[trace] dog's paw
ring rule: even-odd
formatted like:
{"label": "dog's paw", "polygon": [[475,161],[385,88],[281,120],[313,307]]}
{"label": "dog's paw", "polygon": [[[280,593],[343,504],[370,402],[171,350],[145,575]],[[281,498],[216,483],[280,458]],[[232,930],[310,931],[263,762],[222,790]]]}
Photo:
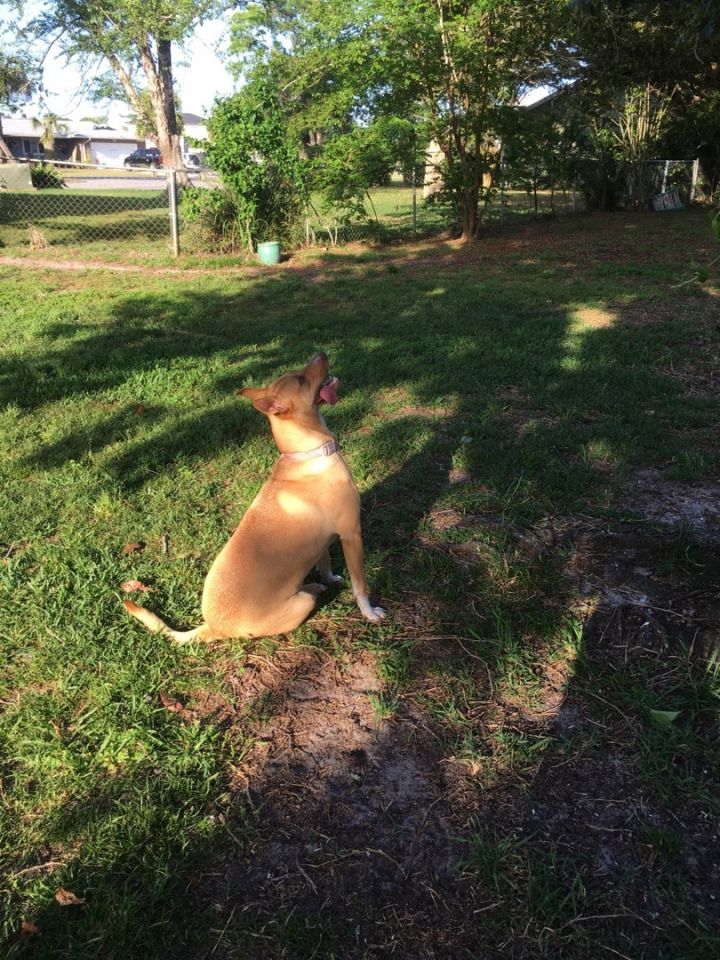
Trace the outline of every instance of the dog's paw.
{"label": "dog's paw", "polygon": [[324,577],[324,582],[329,585],[339,585],[345,583],[345,578],[341,575],[334,574],[330,573]]}
{"label": "dog's paw", "polygon": [[379,622],[385,618],[386,614],[385,610],[380,607],[370,607],[368,612],[364,613],[364,615],[368,621],[375,623]]}
{"label": "dog's paw", "polygon": [[302,585],[301,591],[316,598],[327,590],[327,586],[325,584],[317,583],[307,583]]}

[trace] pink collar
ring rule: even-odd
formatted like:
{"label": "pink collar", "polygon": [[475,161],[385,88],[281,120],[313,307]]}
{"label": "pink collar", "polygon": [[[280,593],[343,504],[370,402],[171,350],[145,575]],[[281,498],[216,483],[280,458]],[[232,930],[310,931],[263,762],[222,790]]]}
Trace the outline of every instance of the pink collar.
{"label": "pink collar", "polygon": [[305,452],[281,453],[281,459],[296,461],[303,461],[320,457],[330,456],[340,450],[339,442],[335,439],[331,439],[321,446]]}

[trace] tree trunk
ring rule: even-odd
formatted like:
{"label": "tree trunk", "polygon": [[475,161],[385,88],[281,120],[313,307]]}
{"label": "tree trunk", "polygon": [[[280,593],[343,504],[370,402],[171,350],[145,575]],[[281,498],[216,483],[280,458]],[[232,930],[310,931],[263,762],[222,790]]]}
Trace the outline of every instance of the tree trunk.
{"label": "tree trunk", "polygon": [[472,163],[462,163],[462,186],[459,198],[462,223],[461,241],[465,243],[478,239],[481,222],[478,209],[479,203],[482,174]]}
{"label": "tree trunk", "polygon": [[[188,182],[187,174],[184,169],[175,103],[172,73],[172,49],[170,40],[157,40],[158,60],[158,72],[164,107],[170,139],[171,154],[170,163],[178,172],[178,184],[185,186]],[[165,152],[161,149],[165,163]]]}
{"label": "tree trunk", "polygon": [[4,138],[4,133],[2,125],[2,118],[0,115],[0,162],[12,161],[15,159],[8,147]]}
{"label": "tree trunk", "polygon": [[148,83],[148,90],[153,108],[158,145],[166,169],[174,168],[177,172],[177,183],[185,187],[189,182],[183,163],[175,109],[172,76],[171,42],[167,40],[157,40],[157,64],[148,43],[140,46],[140,58]]}
{"label": "tree trunk", "polygon": [[461,200],[461,208],[462,226],[461,241],[464,243],[477,239],[477,232],[479,227],[478,216],[478,190],[468,186],[463,189]]}
{"label": "tree trunk", "polygon": [[712,200],[720,187],[720,143],[711,141],[700,145],[697,152],[703,181],[702,194],[705,200]]}

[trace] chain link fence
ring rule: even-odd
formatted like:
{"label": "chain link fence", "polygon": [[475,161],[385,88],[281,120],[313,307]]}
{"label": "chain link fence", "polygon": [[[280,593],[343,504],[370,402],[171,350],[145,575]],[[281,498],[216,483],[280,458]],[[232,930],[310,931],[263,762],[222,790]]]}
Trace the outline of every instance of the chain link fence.
{"label": "chain link fence", "polygon": [[[365,203],[365,216],[343,216],[320,212],[320,204],[313,205],[306,213],[305,226],[305,240],[308,245],[338,246],[356,242],[405,240],[420,239],[445,232],[456,233],[459,227],[455,210],[451,205],[440,201],[435,197],[423,198],[422,188],[398,186],[373,187]],[[582,194],[572,187],[531,191],[507,188],[502,185],[491,193],[487,203],[482,206],[483,224],[509,223],[516,220],[574,213],[584,208]]]}
{"label": "chain link fence", "polygon": [[[31,255],[41,251],[60,259],[81,258],[150,264],[167,262],[168,253],[208,254],[178,211],[174,171],[99,167],[45,163],[33,166],[34,187],[30,179],[31,165],[0,164],[0,245],[6,254]],[[458,224],[453,206],[440,202],[437,197],[423,198],[422,188],[395,184],[371,189],[365,201],[365,215],[324,211],[319,197],[309,206],[297,242],[327,247],[356,243],[404,241],[457,232]],[[519,189],[502,182],[490,194],[482,209],[483,225],[504,224],[552,215],[568,215],[585,209],[583,193],[572,185]],[[693,200],[687,184],[693,182],[691,162],[659,161],[653,169],[653,189],[664,195],[675,189],[682,206]],[[212,189],[221,185],[218,176],[208,170],[189,172],[190,183]]]}
{"label": "chain link fence", "polygon": [[40,251],[65,256],[76,254],[105,258],[114,251],[121,255],[135,253],[139,257],[155,252],[166,255],[173,242],[171,173],[152,169],[119,169],[84,165],[54,164],[45,162],[41,164],[3,164],[0,168],[0,240],[5,251],[17,254]]}

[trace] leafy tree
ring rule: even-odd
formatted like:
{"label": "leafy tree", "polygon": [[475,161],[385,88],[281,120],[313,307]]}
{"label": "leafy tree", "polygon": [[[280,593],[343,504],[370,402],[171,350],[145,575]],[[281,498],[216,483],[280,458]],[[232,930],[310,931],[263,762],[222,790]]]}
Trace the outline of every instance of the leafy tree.
{"label": "leafy tree", "polygon": [[126,99],[138,117],[147,117],[146,98],[150,101],[153,133],[166,165],[182,170],[182,164],[172,71],[172,46],[188,37],[195,28],[218,9],[218,0],[55,0],[49,0],[43,13],[34,21],[33,28],[36,35],[60,44],[67,57],[85,59],[100,58],[109,64]]}
{"label": "leafy tree", "polygon": [[596,101],[618,99],[633,88],[652,88],[656,98],[665,98],[667,111],[666,147],[681,157],[699,157],[708,194],[713,195],[720,186],[720,125],[717,120],[720,103],[720,0],[573,0],[570,24],[575,58],[574,76],[582,79],[583,94]]}
{"label": "leafy tree", "polygon": [[563,117],[551,109],[510,109],[506,111],[501,129],[503,177],[506,182],[522,186],[533,196],[536,216],[538,212],[538,190],[545,185],[551,189],[551,207],[554,188],[557,181],[565,182],[570,174],[565,153],[568,147],[569,124],[565,123]]}
{"label": "leafy tree", "polygon": [[498,161],[498,138],[505,108],[516,103],[525,85],[547,75],[553,42],[564,5],[551,0],[507,2],[503,0],[433,0],[413,0],[408,4],[395,0],[375,0],[378,9],[387,8],[387,22],[382,34],[385,48],[382,59],[394,81],[393,96],[410,96],[428,119],[430,134],[443,151],[445,194],[452,198],[459,211],[463,240],[475,238],[481,225],[480,202],[491,187]]}
{"label": "leafy tree", "polygon": [[[330,214],[333,219],[343,221],[351,216],[372,217],[379,228],[379,222],[369,188],[387,183],[393,171],[399,166],[411,168],[415,159],[416,147],[416,131],[412,124],[397,118],[381,118],[369,124],[353,127],[347,132],[334,135],[313,154],[310,166],[313,188],[321,195],[320,216]],[[332,227],[325,225],[332,237]]]}
{"label": "leafy tree", "polygon": [[45,153],[48,159],[53,159],[55,151],[55,139],[58,134],[66,133],[68,129],[68,124],[67,120],[52,112],[48,111],[43,116],[39,122],[35,120],[35,124],[41,129],[40,139],[43,145]]}
{"label": "leafy tree", "polygon": [[0,50],[0,104],[9,105],[18,100],[27,98],[32,93],[33,85],[28,60],[24,57],[15,53],[10,53],[5,50]]}
{"label": "leafy tree", "polygon": [[566,0],[342,0],[332,4],[311,0],[290,4],[271,1],[246,4],[234,24],[235,47],[245,71],[263,63],[271,68],[286,96],[298,98],[298,131],[321,130],[324,140],[383,114],[422,122],[443,151],[445,192],[457,205],[464,239],[476,237],[480,224],[479,202],[496,166],[498,119],[504,105],[515,103],[525,84],[547,77]]}
{"label": "leafy tree", "polygon": [[372,52],[364,34],[361,5],[357,0],[336,0],[331,5],[324,0],[240,0],[240,10],[231,20],[230,68],[236,75],[251,76],[259,73],[272,78],[276,100],[286,117],[289,133],[297,138],[303,152],[317,146],[333,133],[347,132],[361,111],[362,86],[369,69],[368,59]]}

